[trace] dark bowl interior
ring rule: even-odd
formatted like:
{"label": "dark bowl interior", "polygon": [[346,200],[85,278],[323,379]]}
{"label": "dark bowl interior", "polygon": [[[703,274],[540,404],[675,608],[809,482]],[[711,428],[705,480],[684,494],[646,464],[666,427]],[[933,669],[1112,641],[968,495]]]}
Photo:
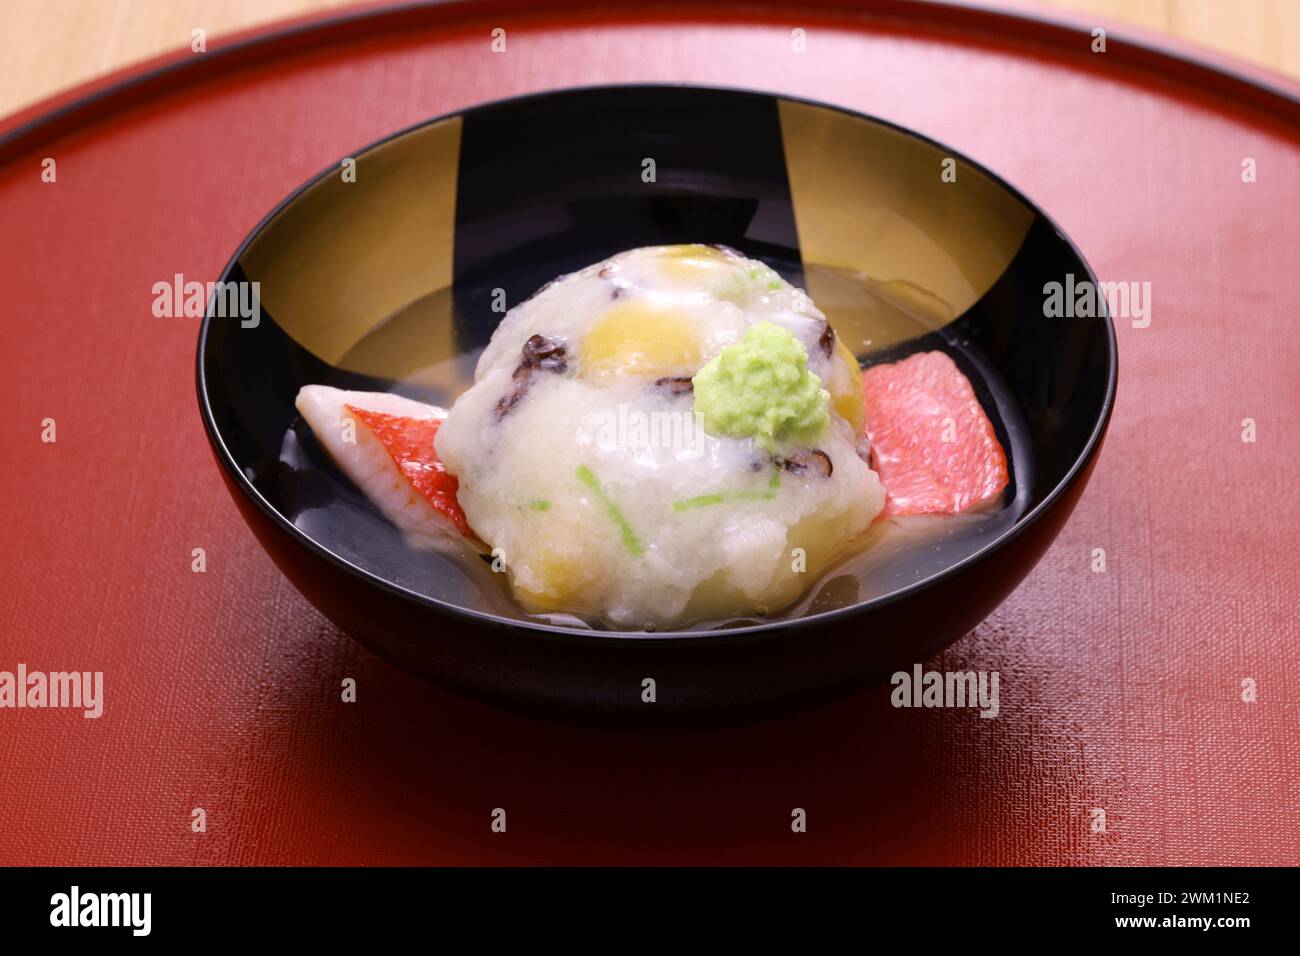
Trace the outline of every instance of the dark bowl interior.
{"label": "dark bowl interior", "polygon": [[[261,223],[228,264],[221,281],[258,283],[261,313],[256,325],[224,310],[214,295],[200,333],[197,365],[200,406],[217,459],[242,515],[286,576],[342,629],[391,661],[455,688],[508,700],[659,719],[709,710],[737,713],[822,698],[920,662],[964,634],[1008,595],[1052,542],[1080,494],[1103,436],[1116,388],[1115,338],[1107,315],[1049,319],[1044,313],[1046,283],[1096,281],[1077,250],[1052,222],[1015,190],[953,150],[884,122],[830,107],[754,92],[687,87],[627,86],[552,92],[496,103],[421,124],[356,153],[299,189]],[[493,297],[514,305],[552,278],[633,246],[696,242],[725,244],[764,261],[811,294],[843,334],[867,301],[906,321],[878,320],[857,352],[864,366],[932,348],[949,352],[971,379],[1008,452],[1013,480],[1001,508],[976,529],[887,560],[861,581],[832,574],[818,584],[802,612],[780,620],[737,621],[725,628],[652,634],[568,629],[530,620],[501,595],[485,598],[481,570],[462,560],[414,552],[321,452],[294,412],[294,396],[306,383],[395,392],[450,405],[500,318]],[[872,277],[867,297],[845,275]],[[655,680],[655,704],[643,702],[644,679]]]}

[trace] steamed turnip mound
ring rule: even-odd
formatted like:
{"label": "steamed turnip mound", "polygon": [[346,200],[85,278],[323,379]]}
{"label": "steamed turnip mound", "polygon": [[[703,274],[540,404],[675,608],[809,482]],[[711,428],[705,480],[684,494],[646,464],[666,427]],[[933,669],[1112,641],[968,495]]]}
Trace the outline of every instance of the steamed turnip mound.
{"label": "steamed turnip mound", "polygon": [[477,364],[474,384],[458,398],[435,437],[438,457],[458,482],[457,500],[474,532],[502,559],[516,598],[531,612],[566,612],[623,627],[670,626],[697,621],[778,612],[796,601],[828,564],[844,554],[883,508],[885,492],[865,460],[863,389],[858,364],[807,296],[765,266],[727,249],[699,246],[637,248],[550,283],[506,315]]}
{"label": "steamed turnip mound", "polygon": [[525,611],[623,628],[684,627],[782,613],[797,603],[834,563],[866,547],[866,530],[880,517],[889,527],[995,505],[1009,481],[1006,457],[971,385],[947,355],[927,352],[869,370],[865,388],[858,362],[808,297],[766,266],[727,248],[690,245],[634,249],[555,281],[507,313],[480,358],[472,384],[447,411],[393,395],[308,386],[299,393],[298,408],[331,458],[415,546],[466,552],[466,542],[493,561]]}

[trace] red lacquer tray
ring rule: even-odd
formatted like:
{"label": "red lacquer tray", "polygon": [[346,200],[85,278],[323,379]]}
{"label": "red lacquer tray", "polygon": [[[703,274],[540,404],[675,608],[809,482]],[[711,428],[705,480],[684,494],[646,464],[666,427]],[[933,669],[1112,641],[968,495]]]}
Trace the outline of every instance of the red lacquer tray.
{"label": "red lacquer tray", "polygon": [[[4,282],[0,497],[0,669],[104,671],[104,716],[93,720],[65,710],[0,710],[0,864],[786,862],[931,864],[1300,863],[1300,699],[1296,666],[1300,377],[1300,99],[1292,83],[1110,30],[1105,53],[1092,53],[1092,25],[947,4],[826,4],[815,9],[665,3],[645,15],[602,5],[495,3],[370,8],[218,41],[87,86],[0,125],[0,253]],[[177,274],[208,281],[267,210],[306,178],[364,144],[425,117],[525,91],[636,79],[747,86],[841,103],[951,143],[1020,187],[1069,231],[1104,280],[1151,283],[1150,325],[1120,319],[1120,391],[1106,446],[1078,511],[1040,566],[996,614],[929,667],[1000,671],[1000,712],[892,709],[887,686],[803,715],[742,727],[654,735],[556,723],[446,696],[368,655],[326,622],[282,579],[239,518],[208,451],[194,396],[195,319],[154,317],[152,286]],[[506,29],[507,53],[491,52],[492,28]],[[807,811],[807,833],[791,832],[792,809]],[[507,832],[491,832],[493,808],[507,810]],[[340,701],[344,678],[357,680],[357,702]],[[792,51],[792,29],[806,30],[806,53]],[[56,160],[57,182],[42,182],[43,159]],[[42,442],[43,420],[56,420],[57,442]],[[206,811],[206,833],[192,831],[193,809]],[[206,572],[192,571],[194,548],[205,549]]]}

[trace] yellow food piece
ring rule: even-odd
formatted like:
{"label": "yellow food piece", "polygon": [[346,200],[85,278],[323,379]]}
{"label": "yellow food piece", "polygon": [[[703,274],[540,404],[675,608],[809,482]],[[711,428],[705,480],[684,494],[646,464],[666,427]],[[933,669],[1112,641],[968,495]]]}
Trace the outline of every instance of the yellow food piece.
{"label": "yellow food piece", "polygon": [[725,258],[725,254],[710,246],[698,243],[680,244],[661,247],[657,252],[662,257],[666,259],[700,257],[706,257]]}
{"label": "yellow food piece", "polygon": [[736,271],[738,267],[733,259],[721,251],[699,244],[685,244],[666,248],[662,254],[662,269],[666,277],[675,283],[692,288],[706,288],[712,286],[728,271]]}
{"label": "yellow food piece", "polygon": [[695,325],[678,311],[640,299],[634,299],[611,308],[591,329],[582,342],[579,357],[579,374],[589,378],[630,375],[653,377],[693,374],[702,363],[700,342]]}
{"label": "yellow food piece", "polygon": [[530,512],[525,522],[533,537],[547,540],[547,546],[529,553],[527,560],[515,566],[508,563],[513,591],[525,606],[534,611],[566,611],[581,613],[588,609],[591,590],[599,587],[600,562],[592,562],[585,539],[594,516],[572,509],[557,500],[544,512]]}
{"label": "yellow food piece", "polygon": [[527,604],[543,610],[555,610],[570,609],[582,604],[582,591],[585,580],[580,560],[575,556],[562,555],[552,552],[543,552],[530,568],[531,573],[527,582],[516,576],[513,582],[516,594]]}
{"label": "yellow food piece", "polygon": [[831,396],[831,404],[834,411],[852,425],[856,435],[865,432],[865,408],[861,368],[856,358],[843,340],[837,337],[835,353],[832,357],[832,374],[829,389]]}

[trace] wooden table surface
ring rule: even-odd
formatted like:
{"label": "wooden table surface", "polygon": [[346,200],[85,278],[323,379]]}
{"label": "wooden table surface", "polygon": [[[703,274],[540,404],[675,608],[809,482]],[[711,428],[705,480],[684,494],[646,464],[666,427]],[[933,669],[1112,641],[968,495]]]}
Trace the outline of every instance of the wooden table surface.
{"label": "wooden table surface", "polygon": [[[62,90],[132,63],[191,44],[194,29],[201,27],[209,38],[274,20],[327,9],[356,5],[370,0],[41,0],[0,0],[0,117]],[[1023,5],[1030,9],[1064,9],[1118,24],[1131,23],[1170,34],[1300,78],[1300,0],[1076,0],[1028,0]]]}

